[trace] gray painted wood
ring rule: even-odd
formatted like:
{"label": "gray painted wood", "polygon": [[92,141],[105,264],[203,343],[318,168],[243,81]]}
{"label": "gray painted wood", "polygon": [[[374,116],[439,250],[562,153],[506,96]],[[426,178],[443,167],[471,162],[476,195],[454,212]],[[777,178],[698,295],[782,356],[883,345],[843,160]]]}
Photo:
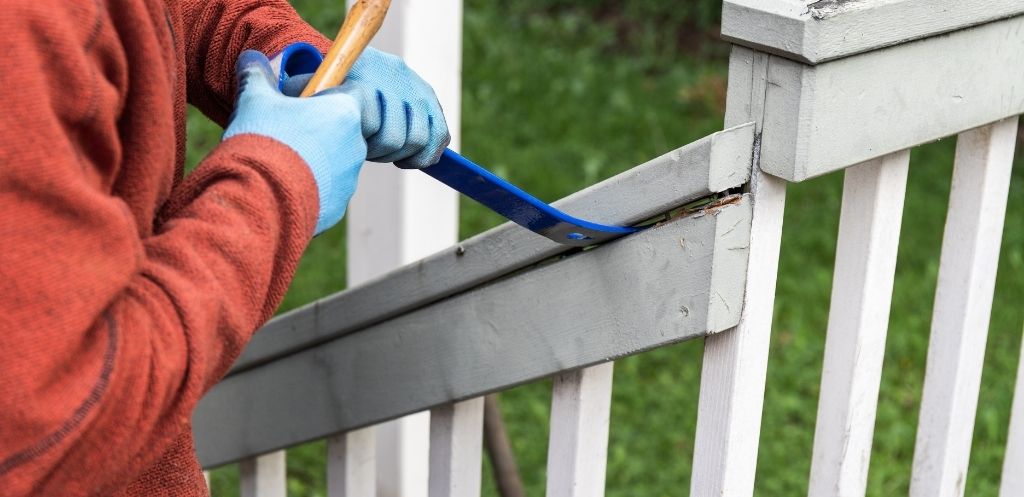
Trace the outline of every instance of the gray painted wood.
{"label": "gray painted wood", "polygon": [[[352,289],[321,300],[274,319],[257,333],[233,368],[236,372],[347,334],[508,274],[570,249],[508,222],[443,251]],[[753,124],[746,124],[718,132],[570,196],[554,204],[568,213],[610,224],[633,224],[669,211],[694,200],[744,184],[749,177],[753,138]]]}
{"label": "gray painted wood", "polygon": [[816,1],[795,0],[725,0],[723,4],[722,37],[732,42],[806,63],[815,64],[962,29],[1024,13],[1024,2],[1017,0],[831,0]]}
{"label": "gray painted wood", "polygon": [[[743,294],[715,287],[717,281],[744,281],[749,243],[751,207],[746,196],[734,196],[722,204],[601,246],[491,282],[476,289],[226,378],[202,400],[193,418],[197,450],[206,468],[505,388],[553,374],[603,362],[667,344],[721,331],[738,324]],[[714,300],[722,298],[721,308],[712,309]]]}
{"label": "gray painted wood", "polygon": [[761,157],[761,166],[764,171],[791,181],[800,181],[1013,116],[1024,113],[1024,15],[941,36],[854,56],[815,66],[811,66],[770,55],[764,96]]}

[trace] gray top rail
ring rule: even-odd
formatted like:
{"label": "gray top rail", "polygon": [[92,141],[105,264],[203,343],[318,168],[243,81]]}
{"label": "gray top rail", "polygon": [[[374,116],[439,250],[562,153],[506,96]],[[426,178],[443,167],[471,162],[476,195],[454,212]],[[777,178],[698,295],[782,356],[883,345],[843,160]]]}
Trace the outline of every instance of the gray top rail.
{"label": "gray top rail", "polygon": [[[772,54],[762,57],[754,50],[736,46],[730,63],[729,94],[750,93],[756,108],[762,109],[760,167],[767,173],[796,182],[844,169],[853,165],[1024,113],[1024,14],[812,66]],[[749,110],[735,107],[726,112],[744,114]],[[1024,2],[1014,3],[1024,10]],[[929,19],[943,19],[933,15]]]}
{"label": "gray top rail", "polygon": [[1018,0],[791,0],[723,0],[722,37],[731,42],[812,65],[990,22],[1024,13],[1024,2]]}
{"label": "gray top rail", "polygon": [[[363,285],[320,300],[274,319],[257,333],[231,371],[230,375],[348,334],[511,273],[571,249],[530,232],[514,224],[508,223],[464,241],[456,246],[399,269]],[[704,197],[744,184],[749,178],[754,132],[752,122],[715,133],[570,196],[553,204],[569,213],[611,224],[634,224]]]}
{"label": "gray top rail", "polygon": [[751,206],[746,195],[733,195],[707,208],[610,243],[511,275],[386,321],[228,377],[203,398],[193,418],[196,447],[204,467],[210,467],[338,433],[555,374],[679,341],[722,331],[739,323],[750,238]]}

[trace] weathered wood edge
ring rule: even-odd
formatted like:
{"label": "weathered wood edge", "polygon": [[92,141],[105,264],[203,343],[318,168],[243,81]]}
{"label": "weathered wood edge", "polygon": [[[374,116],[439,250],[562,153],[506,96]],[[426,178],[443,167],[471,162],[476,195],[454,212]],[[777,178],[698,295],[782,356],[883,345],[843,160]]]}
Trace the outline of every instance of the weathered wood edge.
{"label": "weathered wood edge", "polygon": [[770,57],[764,96],[761,166],[764,171],[790,181],[801,181],[1013,116],[1024,112],[1024,15],[956,32],[812,66],[774,56]]}
{"label": "weathered wood edge", "polygon": [[[740,319],[746,284],[747,257],[750,247],[751,213],[749,208],[739,209],[730,209],[730,204],[725,204],[720,207],[710,207],[698,215],[713,215],[717,217],[715,238],[716,248],[712,259],[711,292],[709,296],[706,327],[709,334],[727,330],[737,325]],[[747,196],[736,199],[740,203],[744,203]]]}
{"label": "weathered wood edge", "polygon": [[[204,465],[210,467],[352,429],[547,376],[707,334],[735,325],[739,319],[709,308],[713,298],[737,299],[725,304],[738,313],[743,296],[713,286],[725,279],[741,279],[747,262],[746,242],[750,229],[750,202],[746,196],[698,215],[678,219],[591,250],[496,281],[360,331],[226,378],[203,399],[193,416],[197,450]],[[719,314],[710,328],[709,313]]]}
{"label": "weathered wood edge", "polygon": [[828,0],[815,2],[800,0],[724,0],[721,34],[728,41],[812,65],[857,54],[971,27],[1024,13],[1024,2],[1016,0]]}
{"label": "weathered wood edge", "polygon": [[[456,246],[399,269],[358,287],[320,300],[273,319],[258,332],[234,366],[231,374],[352,332],[503,276],[571,249],[537,235],[510,222],[462,242]],[[570,196],[553,204],[571,214],[612,224],[634,224],[693,201],[744,184],[749,178],[753,140],[753,124],[744,124],[715,133]]]}

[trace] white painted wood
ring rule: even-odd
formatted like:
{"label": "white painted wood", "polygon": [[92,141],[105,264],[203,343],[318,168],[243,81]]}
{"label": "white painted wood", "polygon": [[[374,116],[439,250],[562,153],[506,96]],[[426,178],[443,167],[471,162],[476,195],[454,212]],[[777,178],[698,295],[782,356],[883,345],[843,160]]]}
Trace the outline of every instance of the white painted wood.
{"label": "white painted wood", "polygon": [[1000,497],[1015,497],[1024,495],[1024,447],[1024,343],[1022,349],[1020,363],[1018,367],[1015,391],[1003,468]]}
{"label": "white painted wood", "polygon": [[1017,119],[1013,118],[959,134],[949,207],[946,222],[934,308],[924,387],[920,411],[910,493],[912,497],[963,496],[988,329],[1017,128]]}
{"label": "white painted wood", "polygon": [[[347,216],[348,228],[349,284],[353,286],[373,279],[402,265],[422,258],[457,242],[458,195],[452,189],[417,171],[403,171],[389,165],[368,163],[362,173],[359,187],[353,199]],[[462,3],[458,0],[394,0],[384,25],[372,44],[400,56],[433,87],[443,107],[452,137],[453,148],[458,145],[460,124],[461,60],[461,31]]]}
{"label": "white painted wood", "polygon": [[287,489],[286,466],[286,456],[284,450],[280,450],[241,461],[239,465],[240,477],[239,485],[241,497],[286,497]]}
{"label": "white painted wood", "polygon": [[808,495],[815,497],[863,496],[865,492],[894,278],[910,155],[910,150],[905,150],[846,169],[824,360]]}
{"label": "white painted wood", "polygon": [[431,409],[429,497],[479,497],[481,482],[484,396]]}
{"label": "white painted wood", "polygon": [[722,35],[724,39],[796,60],[813,64],[940,34],[1024,13],[1024,2],[1016,0],[830,0],[815,2],[811,0],[725,0],[723,4]]}
{"label": "white painted wood", "polygon": [[558,375],[554,378],[551,409],[547,469],[546,497],[600,497],[604,495],[613,370],[613,363],[610,362]]}
{"label": "white painted wood", "polygon": [[[418,171],[402,171],[387,165],[367,164],[360,178],[360,186],[351,203],[348,218],[348,250],[350,282],[364,282],[407,263],[420,259],[455,243],[458,235],[458,197],[456,192]],[[462,25],[462,0],[394,0],[383,26],[373,42],[375,47],[400,56],[433,87],[445,111],[445,117],[452,135],[452,148],[457,149],[460,138]],[[429,430],[429,413],[421,413],[383,424],[377,431],[377,490],[381,497],[425,497],[427,493],[427,465]]]}
{"label": "white painted wood", "polygon": [[327,438],[327,496],[332,497],[349,497],[372,496],[376,494],[376,443],[375,430],[372,426],[332,436]]}
{"label": "white painted wood", "polygon": [[[730,197],[692,213],[607,244],[542,264],[376,325],[223,379],[202,399],[193,418],[196,447],[202,464],[211,467],[483,394],[675,342],[706,336],[738,324],[742,296],[713,287],[716,281],[742,281],[745,276],[751,208],[747,195]],[[712,313],[712,301],[733,298]],[[723,309],[733,312],[730,321],[724,321]]]}
{"label": "white painted wood", "polygon": [[1020,68],[1024,55],[1024,15],[937,37],[866,53],[815,66],[809,66],[776,56],[771,56],[765,95],[761,167],[766,172],[793,181],[800,181],[1012,116],[1024,113],[1024,71]]}
{"label": "white painted wood", "polygon": [[207,491],[210,492],[211,484],[211,476],[209,471],[203,471],[204,480],[207,488]]}
{"label": "white painted wood", "polygon": [[429,441],[430,413],[426,411],[407,415],[403,417],[377,426],[377,495],[383,497],[426,497],[428,493],[429,463]]}
{"label": "white painted wood", "polygon": [[698,416],[691,483],[691,495],[752,495],[758,447],[778,260],[786,184],[781,180],[755,171],[752,192],[755,196],[744,304],[740,322],[737,327],[706,338],[702,370]]}
{"label": "white painted wood", "polygon": [[[751,180],[753,211],[748,264],[743,268],[746,272],[744,304],[738,327],[705,338],[705,344],[690,495],[741,496],[752,495],[759,437],[785,198],[786,182],[762,173],[755,167]],[[764,91],[767,84],[768,56],[737,46],[731,55],[726,124],[761,118]]]}

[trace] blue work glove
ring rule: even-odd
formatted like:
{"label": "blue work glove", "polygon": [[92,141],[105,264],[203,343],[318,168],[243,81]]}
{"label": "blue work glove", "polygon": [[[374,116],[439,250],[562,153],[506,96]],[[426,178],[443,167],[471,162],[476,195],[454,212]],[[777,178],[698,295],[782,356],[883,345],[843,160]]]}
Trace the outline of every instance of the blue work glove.
{"label": "blue work glove", "polygon": [[360,104],[354,97],[338,89],[330,89],[309,98],[293,98],[281,93],[267,57],[258,51],[246,50],[239,57],[236,68],[239,88],[236,106],[223,136],[224,140],[237,135],[249,133],[270,137],[294,149],[310,168],[318,188],[320,210],[315,234],[323,232],[340,221],[354,192],[360,169],[366,155],[366,144],[361,133]]}
{"label": "blue work glove", "polygon": [[[432,88],[398,57],[368,47],[354,65],[340,91],[359,101],[362,112],[361,128],[368,147],[367,160],[384,163],[393,162],[399,167],[409,169],[428,167],[436,163],[451,139],[440,104]],[[290,46],[275,61],[281,70],[279,80],[284,94],[299,95],[323,57],[311,45],[298,43]]]}

